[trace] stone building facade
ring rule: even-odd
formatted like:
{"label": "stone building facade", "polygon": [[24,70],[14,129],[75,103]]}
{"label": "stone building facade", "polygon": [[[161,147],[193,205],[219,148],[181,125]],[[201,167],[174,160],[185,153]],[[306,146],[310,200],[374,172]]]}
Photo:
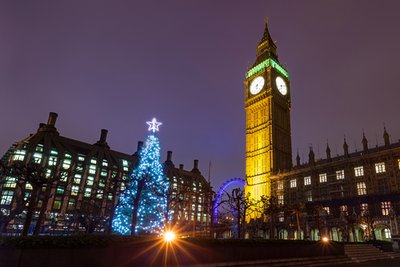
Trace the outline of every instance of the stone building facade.
{"label": "stone building facade", "polygon": [[[271,176],[271,186],[278,204],[297,209],[303,238],[318,239],[324,235],[334,240],[341,240],[362,241],[372,239],[389,240],[392,236],[397,237],[398,233],[398,215],[400,211],[400,143],[389,144],[388,133],[384,129],[384,137],[385,145],[369,149],[365,137],[363,139],[364,147],[362,151],[349,153],[347,145],[344,141],[344,152],[342,156],[331,157],[329,145],[326,147],[326,159],[316,160],[312,149],[310,150],[308,164],[300,164],[300,159],[297,155],[297,165],[288,171]],[[283,238],[297,237],[297,222],[288,223],[283,220],[290,220],[292,216],[282,216],[277,235]]]}
{"label": "stone building facade", "polygon": [[259,222],[255,232],[268,238],[297,239],[302,238],[315,240],[325,236],[335,240],[361,241],[371,239],[381,239],[386,240],[398,236],[398,214],[400,214],[400,143],[390,143],[388,132],[384,129],[383,136],[384,146],[370,148],[366,136],[361,137],[362,151],[350,153],[345,139],[343,146],[343,155],[332,157],[328,144],[326,150],[326,158],[317,160],[311,147],[307,164],[300,164],[300,159],[297,154],[296,165],[292,165],[290,114],[291,104],[290,94],[291,90],[289,73],[280,63],[278,59],[277,47],[271,37],[266,22],[264,33],[258,46],[255,63],[245,74],[246,146],[246,181],[245,190],[255,202],[268,199],[267,208],[259,212],[254,212],[247,217],[250,226]]}
{"label": "stone building facade", "polygon": [[[37,221],[42,220],[41,227],[36,230],[37,234],[68,234],[79,231],[111,233],[111,222],[119,195],[128,181],[132,170],[138,162],[138,152],[130,155],[112,150],[107,143],[107,130],[102,130],[98,141],[91,144],[61,136],[56,127],[57,113],[50,113],[47,124],[41,123],[36,133],[16,143],[6,152],[1,161],[3,166],[0,178],[0,201],[1,217],[0,224],[2,233],[15,234],[21,233],[30,205],[34,205],[32,223],[29,227],[29,233],[34,233]],[[192,171],[183,170],[183,165],[176,169],[171,159],[173,153],[168,150],[168,156],[164,166],[164,171],[170,180],[171,190],[170,200],[173,219],[171,223],[180,225],[184,230],[190,229],[189,235],[196,235],[203,234],[208,231],[209,219],[209,199],[211,187],[209,183],[200,173],[197,160]],[[138,141],[138,151],[143,143]],[[36,199],[32,204],[30,199]]]}

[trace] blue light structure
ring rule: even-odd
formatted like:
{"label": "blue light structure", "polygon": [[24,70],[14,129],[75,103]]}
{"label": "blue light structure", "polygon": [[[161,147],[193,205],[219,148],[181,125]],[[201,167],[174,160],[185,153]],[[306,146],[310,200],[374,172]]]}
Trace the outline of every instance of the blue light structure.
{"label": "blue light structure", "polygon": [[112,224],[113,232],[117,234],[125,235],[134,234],[158,234],[163,232],[166,219],[168,219],[167,208],[167,192],[169,188],[169,182],[163,171],[163,168],[160,162],[160,143],[158,138],[155,134],[161,124],[154,118],[151,122],[147,122],[150,131],[144,146],[139,153],[139,164],[134,170],[130,178],[128,185],[119,198]]}
{"label": "blue light structure", "polygon": [[227,187],[234,184],[239,185],[244,188],[245,182],[243,179],[239,178],[232,178],[225,182],[220,188],[216,195],[216,197],[213,208],[213,222],[216,223],[218,222],[218,206],[221,200],[222,195],[225,191]]}

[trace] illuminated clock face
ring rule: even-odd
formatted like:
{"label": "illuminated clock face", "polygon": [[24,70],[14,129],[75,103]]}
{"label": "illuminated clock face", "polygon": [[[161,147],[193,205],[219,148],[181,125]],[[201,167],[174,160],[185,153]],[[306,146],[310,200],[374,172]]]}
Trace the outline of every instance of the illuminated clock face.
{"label": "illuminated clock face", "polygon": [[253,80],[250,85],[250,93],[254,95],[258,94],[262,89],[264,87],[265,81],[263,77],[261,76],[259,76]]}
{"label": "illuminated clock face", "polygon": [[287,93],[287,86],[285,81],[282,77],[278,76],[276,79],[276,85],[278,90],[282,95],[286,95]]}

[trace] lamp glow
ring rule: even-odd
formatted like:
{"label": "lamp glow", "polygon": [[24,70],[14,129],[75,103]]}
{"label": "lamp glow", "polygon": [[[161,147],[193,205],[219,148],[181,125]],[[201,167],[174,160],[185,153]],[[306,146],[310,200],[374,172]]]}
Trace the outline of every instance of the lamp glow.
{"label": "lamp glow", "polygon": [[164,241],[167,242],[172,242],[176,237],[175,233],[171,231],[168,231],[164,233]]}
{"label": "lamp glow", "polygon": [[322,241],[325,243],[329,242],[329,238],[325,236],[325,237],[322,238]]}

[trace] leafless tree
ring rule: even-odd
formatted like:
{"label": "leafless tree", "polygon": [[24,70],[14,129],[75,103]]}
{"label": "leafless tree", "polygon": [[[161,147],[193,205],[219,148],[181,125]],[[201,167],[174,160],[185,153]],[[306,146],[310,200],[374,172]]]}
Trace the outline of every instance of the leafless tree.
{"label": "leafless tree", "polygon": [[270,239],[275,239],[277,238],[276,233],[276,220],[279,214],[279,213],[284,211],[284,209],[283,205],[278,204],[277,198],[273,196],[262,196],[261,199],[263,215],[267,217],[266,218],[269,223],[269,233]]}
{"label": "leafless tree", "polygon": [[237,238],[244,238],[244,235],[246,227],[246,219],[249,214],[260,214],[259,206],[259,202],[254,200],[248,193],[246,196],[244,190],[240,188],[236,188],[231,191],[231,194],[226,192],[228,199],[227,203],[232,215],[236,222],[237,228]]}

